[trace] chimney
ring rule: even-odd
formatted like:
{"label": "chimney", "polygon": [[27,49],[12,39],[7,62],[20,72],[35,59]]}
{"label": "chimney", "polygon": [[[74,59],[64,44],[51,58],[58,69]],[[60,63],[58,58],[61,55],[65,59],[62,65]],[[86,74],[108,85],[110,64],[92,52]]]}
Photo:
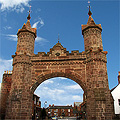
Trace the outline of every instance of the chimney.
{"label": "chimney", "polygon": [[119,73],[118,76],[118,84],[120,84],[120,71],[117,73]]}

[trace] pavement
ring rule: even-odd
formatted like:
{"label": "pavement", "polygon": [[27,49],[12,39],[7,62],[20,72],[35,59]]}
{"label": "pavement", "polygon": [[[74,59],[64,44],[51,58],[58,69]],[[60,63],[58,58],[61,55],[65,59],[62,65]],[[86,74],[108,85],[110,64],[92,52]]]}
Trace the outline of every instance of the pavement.
{"label": "pavement", "polygon": [[69,119],[57,119],[60,120],[77,120],[75,119],[71,119],[67,118]]}
{"label": "pavement", "polygon": [[69,119],[66,118],[64,119],[57,119],[60,120],[77,120],[73,118],[74,119],[71,119],[67,118]]}
{"label": "pavement", "polygon": [[59,119],[58,117],[58,120],[76,120],[76,117],[71,117],[69,118],[65,118]]}

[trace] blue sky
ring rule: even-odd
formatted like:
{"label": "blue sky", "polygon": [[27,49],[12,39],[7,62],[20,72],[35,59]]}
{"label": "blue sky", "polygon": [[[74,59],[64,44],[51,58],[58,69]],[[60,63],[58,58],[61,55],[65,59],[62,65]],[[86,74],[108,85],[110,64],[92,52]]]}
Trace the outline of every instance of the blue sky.
{"label": "blue sky", "polygon": [[[48,52],[50,48],[51,48],[58,42],[58,33],[60,38],[60,43],[70,52],[73,50],[79,50],[80,52],[84,51],[84,41],[81,30],[81,25],[87,23],[88,17],[87,12],[88,14],[88,0],[51,0],[53,1],[47,0],[10,0],[0,0],[0,83],[2,80],[2,75],[5,70],[12,70],[12,59],[11,55],[15,54],[17,43],[17,39],[16,34],[18,30],[23,26],[23,24],[27,22],[27,17],[30,4],[32,10],[30,23],[33,27],[37,27],[37,37],[35,43],[35,55],[38,52]],[[119,21],[120,23],[119,8],[120,4],[119,0],[100,0],[102,1],[95,0],[91,0],[91,6],[92,16],[96,24],[101,24],[103,29],[102,33],[103,47],[104,51],[108,51],[107,58],[108,62],[107,65],[109,85],[110,89],[117,85],[118,81],[117,76],[120,69],[120,56],[119,58],[120,51],[119,47],[120,45],[119,30],[120,26]],[[80,93],[77,92],[78,85],[73,81],[68,79],[58,78],[53,78],[48,82],[42,83],[36,91],[40,95],[42,102],[49,101],[48,103],[52,104],[56,103],[55,100],[60,104],[73,104],[74,101],[81,101],[82,97],[81,93],[83,93],[79,85]],[[61,101],[58,96],[64,95],[69,96],[68,98],[71,102],[66,102],[66,98],[64,97],[64,102],[61,103]],[[69,92],[70,90],[66,89],[66,85],[74,91],[73,94]],[[48,89],[51,91],[53,98],[49,99],[50,93],[47,93]],[[40,89],[44,89],[44,95],[40,94]],[[55,95],[54,91],[58,91],[55,93],[59,93],[59,95]],[[76,88],[76,89],[72,89],[71,87]],[[53,97],[56,96],[56,98]]]}

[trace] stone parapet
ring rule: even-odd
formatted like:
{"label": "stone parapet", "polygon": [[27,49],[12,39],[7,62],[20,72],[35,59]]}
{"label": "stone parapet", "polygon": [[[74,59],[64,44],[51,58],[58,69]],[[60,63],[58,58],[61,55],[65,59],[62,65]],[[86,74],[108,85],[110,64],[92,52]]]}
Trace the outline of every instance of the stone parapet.
{"label": "stone parapet", "polygon": [[73,52],[63,56],[59,56],[53,55],[54,56],[44,53],[45,52],[40,52],[37,54],[31,57],[31,61],[38,61],[36,60],[43,61],[60,61],[64,60],[62,61],[75,60],[85,60],[86,58],[86,54],[83,52],[79,53],[71,51]]}

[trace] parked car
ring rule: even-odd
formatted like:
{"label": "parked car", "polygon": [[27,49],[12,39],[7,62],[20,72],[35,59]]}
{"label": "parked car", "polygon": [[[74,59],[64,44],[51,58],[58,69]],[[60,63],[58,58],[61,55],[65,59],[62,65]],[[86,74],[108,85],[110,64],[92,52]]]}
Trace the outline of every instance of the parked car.
{"label": "parked car", "polygon": [[59,119],[55,116],[56,117],[52,117],[52,120],[57,120]]}

